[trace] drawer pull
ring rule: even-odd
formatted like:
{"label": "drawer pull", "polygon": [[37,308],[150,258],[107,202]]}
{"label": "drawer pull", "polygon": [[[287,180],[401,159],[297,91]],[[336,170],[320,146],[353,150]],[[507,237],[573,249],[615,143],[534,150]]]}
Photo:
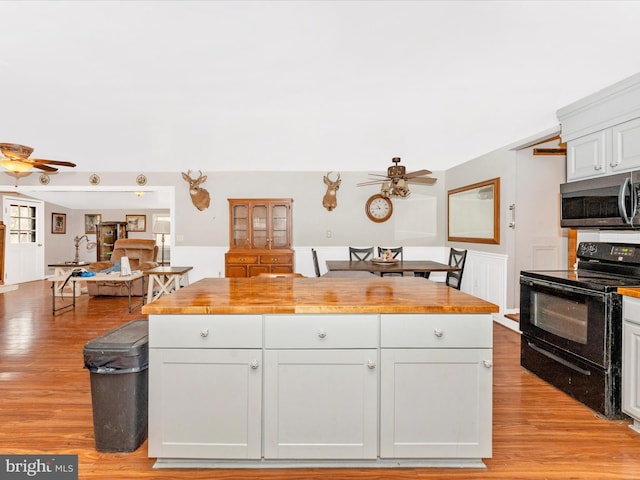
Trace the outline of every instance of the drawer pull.
{"label": "drawer pull", "polygon": [[434,335],[437,337],[442,337],[444,333],[442,329],[438,328],[435,328],[434,331]]}
{"label": "drawer pull", "polygon": [[488,360],[483,360],[483,362],[482,362],[484,366],[484,367],[489,368],[493,367],[492,366],[492,362]]}
{"label": "drawer pull", "polygon": [[209,329],[205,329],[200,332],[200,336],[204,338],[208,336],[209,334]]}
{"label": "drawer pull", "polygon": [[325,330],[324,329],[320,329],[318,333],[318,337],[321,338],[325,338],[326,336],[327,335]]}
{"label": "drawer pull", "polygon": [[249,363],[250,368],[254,370],[258,369],[259,365],[259,364],[257,360],[254,360]]}
{"label": "drawer pull", "polygon": [[373,360],[368,360],[367,365],[368,368],[371,369],[371,370],[376,368],[376,362]]}

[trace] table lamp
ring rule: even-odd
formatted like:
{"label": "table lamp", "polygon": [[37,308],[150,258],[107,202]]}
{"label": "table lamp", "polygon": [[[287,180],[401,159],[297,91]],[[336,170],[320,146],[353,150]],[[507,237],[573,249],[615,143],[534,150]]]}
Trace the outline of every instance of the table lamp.
{"label": "table lamp", "polygon": [[164,259],[165,235],[170,233],[170,222],[166,220],[157,220],[154,224],[153,231],[154,234],[160,234],[162,235],[161,239],[162,247],[161,260],[161,264],[164,265]]}

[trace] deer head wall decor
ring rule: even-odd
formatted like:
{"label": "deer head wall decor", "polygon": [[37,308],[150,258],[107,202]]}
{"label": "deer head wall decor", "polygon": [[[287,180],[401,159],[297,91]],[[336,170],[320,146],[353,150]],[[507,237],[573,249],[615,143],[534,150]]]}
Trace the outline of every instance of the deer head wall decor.
{"label": "deer head wall decor", "polygon": [[192,202],[197,209],[201,211],[207,209],[210,204],[210,196],[208,191],[199,186],[206,181],[207,177],[205,174],[204,177],[200,170],[198,178],[191,178],[190,174],[191,170],[186,173],[182,172],[183,179],[189,183],[189,192]]}
{"label": "deer head wall decor", "polygon": [[332,181],[330,178],[331,170],[323,178],[324,183],[327,185],[327,190],[323,198],[323,207],[330,211],[336,208],[337,204],[337,191],[339,188],[341,181],[339,172],[337,173],[337,177],[335,181]]}

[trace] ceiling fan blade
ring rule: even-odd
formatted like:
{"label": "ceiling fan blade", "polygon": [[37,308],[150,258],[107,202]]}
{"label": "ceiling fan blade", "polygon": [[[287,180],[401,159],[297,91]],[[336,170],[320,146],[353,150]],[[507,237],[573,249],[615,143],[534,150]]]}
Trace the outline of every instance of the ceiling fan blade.
{"label": "ceiling fan blade", "polygon": [[388,180],[373,180],[375,181],[362,182],[357,184],[357,186],[363,186],[370,185],[381,184],[387,181]]}
{"label": "ceiling fan blade", "polygon": [[432,173],[431,171],[424,169],[408,173],[403,176],[406,178],[412,178],[425,175],[428,175]]}
{"label": "ceiling fan blade", "polygon": [[35,168],[48,172],[57,172],[58,170],[57,168],[51,167],[47,165],[43,164],[34,163],[34,168]]}
{"label": "ceiling fan blade", "polygon": [[0,143],[0,151],[6,158],[18,160],[27,159],[33,151],[32,147],[25,146],[17,144],[7,143]]}
{"label": "ceiling fan blade", "polygon": [[432,185],[436,183],[438,179],[431,177],[419,177],[417,178],[413,178],[409,180],[409,183],[415,185]]}
{"label": "ceiling fan blade", "polygon": [[65,161],[61,161],[42,159],[29,159],[29,161],[34,163],[35,164],[47,164],[63,166],[72,167],[76,167],[76,164],[71,162]]}
{"label": "ceiling fan blade", "polygon": [[370,173],[368,174],[369,176],[378,177],[389,178],[388,176],[383,174]]}

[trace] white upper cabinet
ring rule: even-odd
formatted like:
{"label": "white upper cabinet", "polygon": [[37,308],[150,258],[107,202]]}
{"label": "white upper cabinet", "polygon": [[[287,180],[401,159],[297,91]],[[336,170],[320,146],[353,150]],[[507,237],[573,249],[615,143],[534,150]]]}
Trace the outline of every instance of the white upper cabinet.
{"label": "white upper cabinet", "polygon": [[610,165],[613,171],[617,172],[640,168],[640,118],[612,127],[611,131],[612,143],[612,159]]}
{"label": "white upper cabinet", "polygon": [[607,140],[607,131],[602,131],[588,135],[567,143],[567,178],[570,180],[588,178],[607,174],[607,146],[611,144]]}
{"label": "white upper cabinet", "polygon": [[624,80],[580,100],[559,110],[557,116],[562,125],[562,140],[567,143],[567,181],[572,181],[640,169],[640,73]]}

